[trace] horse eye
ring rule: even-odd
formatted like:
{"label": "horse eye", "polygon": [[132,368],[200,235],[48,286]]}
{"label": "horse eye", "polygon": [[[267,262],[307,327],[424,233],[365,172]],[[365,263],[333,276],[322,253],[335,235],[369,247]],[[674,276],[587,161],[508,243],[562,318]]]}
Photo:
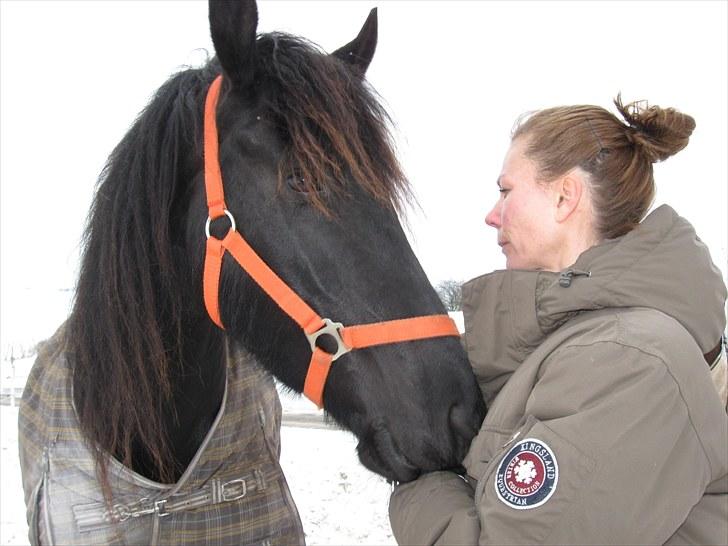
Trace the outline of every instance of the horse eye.
{"label": "horse eye", "polygon": [[294,172],[286,178],[286,183],[289,188],[299,193],[306,194],[310,192],[310,189],[302,175],[298,172]]}
{"label": "horse eye", "polygon": [[290,174],[286,179],[286,183],[289,188],[297,192],[302,193],[307,193],[307,190],[304,178],[296,174]]}

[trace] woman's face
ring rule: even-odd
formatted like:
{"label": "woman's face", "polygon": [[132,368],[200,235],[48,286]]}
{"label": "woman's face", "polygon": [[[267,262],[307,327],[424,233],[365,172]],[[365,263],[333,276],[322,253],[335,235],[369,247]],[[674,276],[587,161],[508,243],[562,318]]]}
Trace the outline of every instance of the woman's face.
{"label": "woman's face", "polygon": [[550,185],[537,183],[537,165],[523,154],[527,141],[521,137],[511,144],[504,161],[502,171],[498,178],[499,198],[484,220],[488,225],[498,230],[498,243],[506,257],[506,269],[541,269],[555,271],[559,271],[558,257],[561,243],[559,235],[558,224],[555,220],[555,209],[558,203],[558,195],[552,191]]}

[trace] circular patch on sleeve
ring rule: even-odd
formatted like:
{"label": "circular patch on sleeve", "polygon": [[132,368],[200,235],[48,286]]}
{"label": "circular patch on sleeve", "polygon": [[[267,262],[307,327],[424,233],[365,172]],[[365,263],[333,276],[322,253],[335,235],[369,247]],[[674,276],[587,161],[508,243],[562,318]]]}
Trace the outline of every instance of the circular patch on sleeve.
{"label": "circular patch on sleeve", "polygon": [[496,492],[499,499],[508,506],[517,509],[529,509],[538,507],[546,503],[555,491],[558,480],[558,465],[554,453],[546,443],[533,437],[521,441],[512,447],[499,464],[494,483]]}

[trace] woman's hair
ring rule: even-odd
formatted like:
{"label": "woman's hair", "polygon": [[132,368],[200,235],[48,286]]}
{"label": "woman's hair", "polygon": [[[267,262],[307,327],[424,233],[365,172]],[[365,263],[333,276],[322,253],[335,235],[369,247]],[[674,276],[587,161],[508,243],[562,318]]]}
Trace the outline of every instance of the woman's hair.
{"label": "woman's hair", "polygon": [[632,230],[643,218],[652,203],[655,193],[652,163],[665,159],[683,149],[695,127],[695,119],[672,108],[663,109],[640,101],[623,105],[619,94],[614,102],[624,122],[603,108],[589,105],[566,106],[541,110],[521,118],[513,131],[512,140],[522,137],[527,138],[526,155],[536,163],[540,179],[548,183],[578,166],[589,175],[597,235],[603,239],[615,238]]}

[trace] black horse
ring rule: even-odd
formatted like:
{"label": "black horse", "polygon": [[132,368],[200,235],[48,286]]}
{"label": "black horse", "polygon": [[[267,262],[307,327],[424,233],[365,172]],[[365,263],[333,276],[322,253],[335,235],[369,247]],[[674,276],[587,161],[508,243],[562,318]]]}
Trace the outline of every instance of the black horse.
{"label": "black horse", "polygon": [[[100,455],[109,453],[144,476],[167,483],[174,482],[192,459],[219,410],[225,386],[225,338],[240,344],[287,387],[301,393],[312,349],[302,331],[228,255],[223,259],[219,302],[224,331],[212,322],[203,303],[202,283],[207,211],[203,173],[203,109],[208,86],[222,72],[222,89],[216,113],[219,136],[219,155],[228,208],[237,221],[237,228],[267,264],[318,313],[348,325],[445,313],[408,243],[396,216],[409,189],[392,149],[387,116],[363,77],[376,48],[377,24],[374,10],[356,39],[330,55],[301,38],[279,33],[257,35],[256,2],[210,1],[210,22],[216,57],[201,68],[184,70],[168,79],[113,152],[103,172],[90,217],[76,299],[68,324],[68,351],[72,358],[74,399],[83,432]],[[459,338],[442,337],[373,347],[345,354],[333,364],[322,398],[327,414],[359,437],[358,453],[364,466],[392,480],[409,481],[426,471],[458,466],[482,419],[484,406]],[[212,235],[221,237],[229,226],[223,221],[212,223]]]}

